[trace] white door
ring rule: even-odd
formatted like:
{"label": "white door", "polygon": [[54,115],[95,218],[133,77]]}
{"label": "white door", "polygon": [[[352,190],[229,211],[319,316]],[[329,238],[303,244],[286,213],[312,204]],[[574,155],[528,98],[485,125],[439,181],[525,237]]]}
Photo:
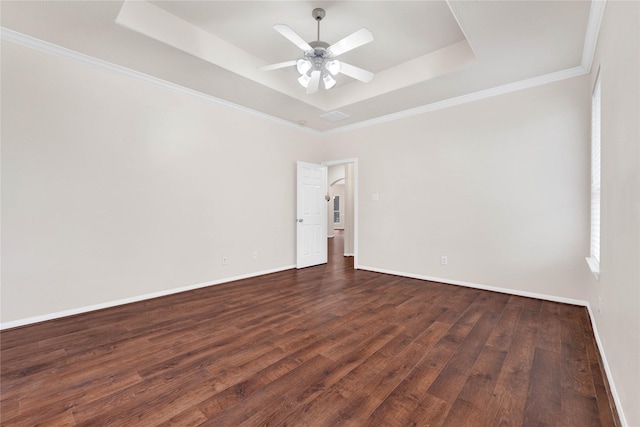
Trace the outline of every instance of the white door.
{"label": "white door", "polygon": [[297,166],[297,216],[296,220],[297,234],[297,268],[302,268],[327,263],[327,202],[325,198],[327,194],[327,170],[326,166],[298,161]]}

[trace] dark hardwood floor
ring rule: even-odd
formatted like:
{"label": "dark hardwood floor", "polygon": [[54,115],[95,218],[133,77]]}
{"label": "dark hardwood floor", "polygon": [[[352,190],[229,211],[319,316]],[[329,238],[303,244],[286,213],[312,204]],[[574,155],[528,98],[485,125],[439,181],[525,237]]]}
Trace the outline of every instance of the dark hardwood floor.
{"label": "dark hardwood floor", "polygon": [[3,426],[69,425],[168,426],[364,426],[616,426],[586,309],[580,307],[362,271],[354,271],[352,262],[332,246],[342,243],[340,235],[331,241],[329,265],[282,272],[1,332],[1,420]]}

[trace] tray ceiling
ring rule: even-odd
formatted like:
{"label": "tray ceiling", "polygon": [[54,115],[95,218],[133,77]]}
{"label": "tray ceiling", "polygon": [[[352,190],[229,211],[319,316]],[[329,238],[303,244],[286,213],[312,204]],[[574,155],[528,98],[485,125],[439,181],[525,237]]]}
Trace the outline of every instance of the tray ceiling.
{"label": "tray ceiling", "polygon": [[[590,64],[604,3],[581,1],[343,1],[326,2],[284,1],[5,1],[1,3],[3,40],[66,53],[75,58],[90,58],[123,70],[129,70],[223,103],[313,131],[327,132],[395,118],[400,116],[590,72]],[[275,24],[286,24],[307,41],[315,41],[317,28],[310,11],[316,7],[325,8],[326,15],[321,24],[321,39],[331,44],[363,26],[373,33],[374,41],[339,57],[344,61],[377,73],[371,83],[363,83],[341,75],[334,89],[310,95],[297,83],[295,67],[266,72],[257,70],[257,66],[299,58],[301,51],[271,28]],[[341,120],[330,120],[325,117],[345,117]]]}

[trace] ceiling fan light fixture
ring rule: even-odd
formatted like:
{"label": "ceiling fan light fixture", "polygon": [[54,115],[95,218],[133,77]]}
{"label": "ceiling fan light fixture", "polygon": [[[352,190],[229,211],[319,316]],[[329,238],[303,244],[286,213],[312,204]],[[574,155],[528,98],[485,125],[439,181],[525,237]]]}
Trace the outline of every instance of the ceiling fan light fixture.
{"label": "ceiling fan light fixture", "polygon": [[297,62],[297,71],[301,74],[306,74],[312,67],[312,65],[310,61],[306,59],[299,59]]}
{"label": "ceiling fan light fixture", "polygon": [[336,60],[331,60],[327,62],[326,61],[325,67],[331,74],[332,75],[337,75],[340,71],[340,62]]}
{"label": "ceiling fan light fixture", "polygon": [[336,84],[336,80],[332,78],[330,74],[324,74],[323,79],[325,89],[328,90],[332,88]]}
{"label": "ceiling fan light fixture", "polygon": [[283,24],[275,24],[273,28],[303,51],[303,57],[284,62],[257,67],[265,71],[283,68],[295,65],[300,75],[297,80],[302,87],[306,89],[306,94],[313,94],[318,91],[320,79],[324,80],[324,88],[328,90],[334,87],[337,83],[333,76],[341,73],[360,81],[367,82],[373,78],[373,73],[334,59],[338,56],[374,40],[371,32],[365,28],[360,29],[331,45],[324,41],[320,40],[320,22],[326,16],[323,8],[317,8],[312,11],[312,16],[317,22],[317,40],[308,43],[290,28]]}
{"label": "ceiling fan light fixture", "polygon": [[299,84],[300,84],[302,87],[307,88],[311,79],[311,77],[307,74],[302,74],[298,79]]}

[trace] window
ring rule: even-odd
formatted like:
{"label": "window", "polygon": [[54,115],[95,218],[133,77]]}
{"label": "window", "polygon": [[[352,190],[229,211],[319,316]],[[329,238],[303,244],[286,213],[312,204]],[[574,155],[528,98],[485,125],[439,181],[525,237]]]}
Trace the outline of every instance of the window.
{"label": "window", "polygon": [[590,269],[598,279],[600,270],[600,222],[601,206],[600,202],[601,198],[601,94],[600,77],[598,72],[592,96],[591,157],[591,216],[590,239],[590,255],[587,259]]}
{"label": "window", "polygon": [[334,196],[334,217],[333,221],[336,225],[340,223],[340,197],[338,196]]}

